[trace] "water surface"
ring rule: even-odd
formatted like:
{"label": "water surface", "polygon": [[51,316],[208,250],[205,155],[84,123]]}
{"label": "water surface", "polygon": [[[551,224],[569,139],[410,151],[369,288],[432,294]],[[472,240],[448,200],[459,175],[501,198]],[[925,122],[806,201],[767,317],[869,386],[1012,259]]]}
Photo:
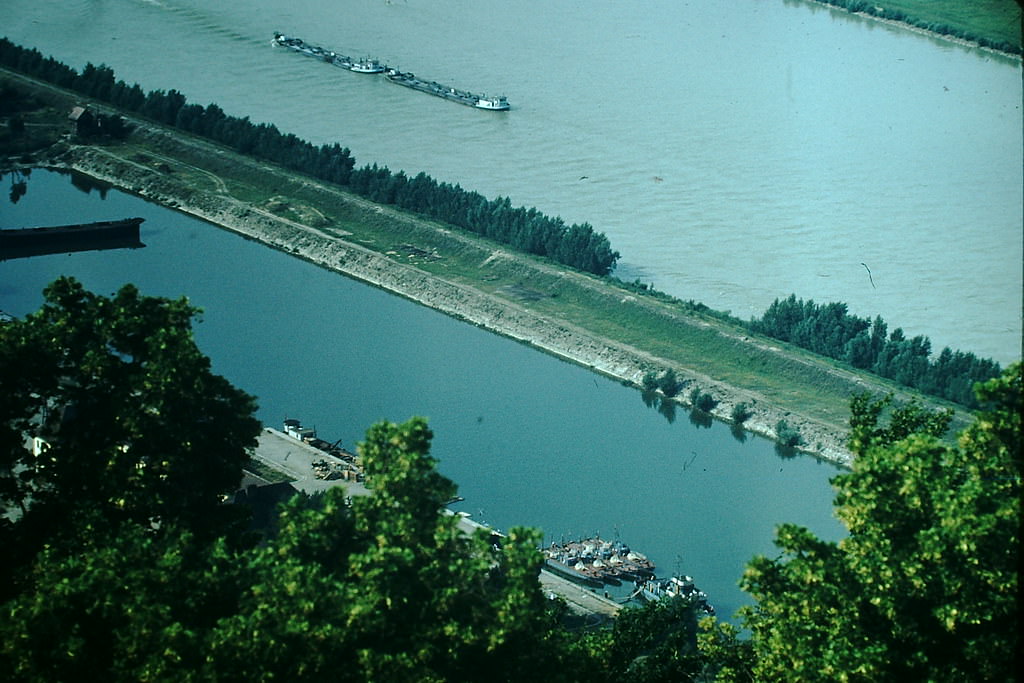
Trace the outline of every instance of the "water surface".
{"label": "water surface", "polygon": [[774,525],[787,521],[803,524],[831,540],[844,533],[832,514],[829,479],[837,470],[809,457],[783,458],[766,439],[734,435],[726,425],[692,420],[681,408],[672,421],[644,404],[638,392],[602,376],[174,212],[111,190],[104,199],[73,188],[65,176],[37,170],[31,177],[27,194],[16,205],[0,204],[0,225],[45,225],[142,215],[142,249],[66,254],[0,262],[0,309],[19,316],[39,308],[42,288],[60,274],[73,275],[96,293],[107,294],[132,281],[147,295],[186,296],[204,311],[195,331],[200,348],[211,357],[214,370],[259,399],[259,418],[272,427],[293,416],[351,448],[377,419],[403,421],[416,414],[429,418],[441,471],[459,484],[465,512],[502,529],[521,524],[542,528],[550,541],[594,534],[621,539],[649,555],[665,574],[681,570],[695,577],[723,615],[729,616],[746,598],[735,586],[746,561],[755,553],[771,553]]}
{"label": "water surface", "polygon": [[[179,89],[196,103],[216,102],[232,113],[275,124],[314,142],[341,142],[360,160],[435,177],[574,221],[590,221],[622,254],[619,275],[745,318],[762,313],[774,298],[789,296],[847,302],[857,316],[882,315],[891,325],[931,337],[936,352],[946,344],[1006,363],[1021,356],[1023,180],[1021,63],[807,3],[772,0],[608,2],[509,3],[498,0],[312,0],[300,3],[230,0],[213,4],[196,0],[6,0],[4,33],[79,68],[89,61],[111,65],[120,77],[150,89]],[[323,64],[269,44],[277,30],[354,55],[374,55],[399,68],[458,87],[507,95],[515,108],[508,114],[478,111]],[[873,272],[873,287],[861,263]]]}

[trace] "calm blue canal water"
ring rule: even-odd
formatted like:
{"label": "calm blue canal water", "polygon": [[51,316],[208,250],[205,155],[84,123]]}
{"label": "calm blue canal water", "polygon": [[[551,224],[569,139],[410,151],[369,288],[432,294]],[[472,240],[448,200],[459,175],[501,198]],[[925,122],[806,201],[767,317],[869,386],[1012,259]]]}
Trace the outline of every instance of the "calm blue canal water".
{"label": "calm blue canal water", "polygon": [[639,392],[591,372],[169,210],[115,191],[85,193],[56,172],[34,171],[25,196],[16,204],[0,203],[0,227],[33,226],[141,215],[143,249],[56,255],[0,263],[0,309],[19,316],[39,307],[42,288],[60,274],[74,275],[93,291],[108,294],[130,281],[150,295],[186,296],[205,311],[195,329],[200,348],[212,358],[214,370],[259,398],[259,418],[276,427],[287,415],[316,426],[323,437],[353,446],[373,421],[425,415],[435,433],[434,450],[442,472],[456,481],[465,500],[460,509],[503,530],[515,524],[541,527],[549,539],[598,533],[621,539],[651,556],[665,574],[678,569],[695,577],[726,617],[747,599],[735,586],[746,561],[756,553],[771,553],[774,526],[787,521],[806,525],[824,538],[837,539],[844,531],[832,515],[831,466],[807,457],[783,458],[766,439],[737,436],[724,424],[695,424],[682,409],[671,419],[644,404]]}

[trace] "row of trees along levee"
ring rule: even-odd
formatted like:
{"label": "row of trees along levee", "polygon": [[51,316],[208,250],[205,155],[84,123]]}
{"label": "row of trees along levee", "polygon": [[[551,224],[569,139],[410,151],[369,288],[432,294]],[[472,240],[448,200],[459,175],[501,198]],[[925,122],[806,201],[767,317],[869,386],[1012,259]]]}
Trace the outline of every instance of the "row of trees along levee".
{"label": "row of trees along levee", "polygon": [[439,183],[422,172],[410,180],[403,172],[394,173],[376,164],[357,169],[349,150],[336,144],[317,147],[293,134],[283,134],[272,124],[253,124],[249,119],[230,116],[214,103],[205,107],[187,103],[185,96],[176,90],[144,92],[138,84],[130,85],[116,79],[112,68],[87,64],[81,73],[33,49],[23,48],[6,39],[0,39],[0,63],[19,71],[151,119],[221,143],[241,153],[269,160],[282,166],[342,186],[378,202],[386,203],[475,232],[528,253],[545,256],[570,267],[603,276],[612,272],[619,256],[603,233],[596,232],[589,223],[566,225],[562,219],[549,217],[535,209],[513,208],[507,198],[486,199],[483,195],[446,183]]}
{"label": "row of trees along levee", "polygon": [[[386,203],[464,228],[525,252],[546,256],[565,265],[602,276],[610,275],[619,257],[604,234],[596,232],[588,223],[566,226],[560,218],[551,218],[533,208],[513,207],[509,198],[486,199],[481,194],[419,174],[413,177],[373,164],[357,168],[349,150],[338,144],[315,146],[291,134],[283,134],[274,126],[228,115],[216,104],[201,106],[187,103],[185,96],[175,90],[144,92],[139,85],[117,80],[109,67],[87,64],[81,73],[33,49],[27,49],[0,38],[0,64],[148,118],[215,141],[237,150],[345,187],[376,202]],[[752,330],[789,342],[938,397],[975,408],[972,384],[999,375],[1000,367],[994,361],[976,358],[972,353],[944,349],[935,360],[930,360],[930,340],[920,336],[907,340],[899,327],[886,337],[886,324],[878,317],[873,323],[848,314],[844,303],[819,305],[792,297],[773,303],[763,316],[748,323]],[[678,303],[684,308],[730,318],[693,302],[682,302],[638,282],[619,284],[636,292]]]}
{"label": "row of trees along levee", "polygon": [[851,472],[835,478],[837,513],[851,534],[838,543],[819,540],[807,529],[785,524],[776,533],[780,554],[752,559],[740,583],[753,597],[735,624],[704,616],[684,597],[623,610],[610,628],[589,629],[540,588],[540,532],[516,527],[499,540],[484,530],[468,536],[444,507],[457,488],[437,471],[430,449],[432,435],[424,419],[373,425],[358,448],[371,493],[347,499],[339,486],[318,497],[295,496],[281,506],[271,526],[251,529],[249,509],[230,501],[261,427],[254,417],[255,399],[214,373],[194,342],[190,303],[144,296],[131,284],[105,298],[64,277],[47,287],[40,311],[0,324],[0,667],[6,681],[275,680],[318,681],[637,681],[1014,680],[1020,644],[1018,598],[1022,387],[1021,363],[976,389],[982,412],[953,445],[940,439],[951,415],[862,396],[852,401],[851,449],[858,453]]}
{"label": "row of trees along levee", "polygon": [[968,352],[954,351],[946,347],[932,360],[930,340],[922,335],[907,339],[900,327],[887,334],[887,325],[879,315],[874,321],[850,315],[844,303],[817,304],[811,300],[798,300],[794,294],[783,300],[776,299],[761,317],[750,322],[752,330],[796,345],[822,355],[846,362],[853,366],[896,381],[905,386],[973,408],[978,407],[973,391],[974,383],[1000,375],[1000,365],[991,359],[981,359]]}

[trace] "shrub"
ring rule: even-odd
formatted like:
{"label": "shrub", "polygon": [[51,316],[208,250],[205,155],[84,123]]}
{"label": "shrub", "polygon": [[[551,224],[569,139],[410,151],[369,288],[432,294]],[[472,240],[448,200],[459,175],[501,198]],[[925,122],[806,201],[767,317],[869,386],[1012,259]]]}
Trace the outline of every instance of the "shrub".
{"label": "shrub", "polygon": [[694,387],[689,394],[689,399],[691,403],[695,408],[704,412],[709,412],[719,403],[708,393],[702,392],[699,387]]}
{"label": "shrub", "polygon": [[802,437],[797,429],[790,427],[785,419],[780,419],[776,425],[776,433],[778,442],[783,446],[792,447],[800,445],[803,441]]}
{"label": "shrub", "polygon": [[733,406],[731,413],[731,418],[735,424],[741,424],[751,417],[751,412],[748,405],[742,401]]}
{"label": "shrub", "polygon": [[643,376],[641,380],[641,385],[644,390],[652,392],[658,388],[659,384],[658,377],[654,371],[648,371]]}
{"label": "shrub", "polygon": [[658,387],[666,397],[673,397],[677,395],[682,388],[682,384],[676,376],[675,371],[669,368],[659,380]]}
{"label": "shrub", "polygon": [[707,393],[701,393],[694,405],[700,410],[705,412],[709,412],[717,405],[718,401],[713,398],[711,394]]}

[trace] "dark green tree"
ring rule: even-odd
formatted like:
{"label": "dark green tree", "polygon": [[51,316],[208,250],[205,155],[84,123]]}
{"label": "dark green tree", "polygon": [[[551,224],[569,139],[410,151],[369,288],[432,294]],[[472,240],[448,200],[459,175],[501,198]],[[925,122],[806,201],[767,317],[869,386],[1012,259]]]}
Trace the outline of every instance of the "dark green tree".
{"label": "dark green tree", "polygon": [[704,660],[697,648],[697,626],[699,610],[691,599],[681,598],[670,598],[648,603],[642,607],[625,609],[619,614],[610,630],[591,636],[589,642],[592,659],[589,666],[597,668],[597,672],[580,672],[575,680],[639,681],[653,683],[692,680],[704,669]]}
{"label": "dark green tree", "polygon": [[75,534],[58,539],[34,556],[19,584],[20,591],[0,607],[0,667],[7,680],[43,681],[88,678],[112,681],[163,680],[277,680],[328,681],[527,680],[543,669],[548,680],[573,680],[589,656],[560,625],[558,607],[542,595],[537,577],[541,561],[538,533],[516,528],[500,539],[485,530],[468,529],[442,506],[456,487],[437,472],[429,450],[431,433],[422,419],[399,425],[384,423],[373,426],[359,449],[373,488],[371,494],[348,503],[342,488],[331,489],[314,505],[298,497],[285,504],[274,535],[256,548],[241,546],[226,537],[205,538],[166,523],[160,528],[128,522],[113,524],[99,512],[86,512],[67,522]]}
{"label": "dark green tree", "polygon": [[18,568],[31,560],[36,551],[75,529],[68,522],[84,511],[104,517],[113,525],[127,521],[153,528],[176,523],[199,532],[218,533],[228,521],[220,499],[237,485],[261,425],[254,418],[255,400],[210,370],[210,362],[195,345],[190,322],[198,311],[183,298],[175,301],[143,296],[130,284],[109,298],[92,294],[71,278],[60,278],[45,289],[45,303],[38,312],[0,326],[0,508],[2,544],[5,550],[2,594],[11,587]]}
{"label": "dark green tree", "polygon": [[66,523],[74,527],[77,538],[72,542],[51,545],[37,555],[22,582],[22,591],[0,607],[0,667],[6,681],[85,681],[194,680],[205,665],[205,639],[215,622],[236,613],[244,572],[236,552],[221,539],[207,543],[191,533],[165,527],[160,533],[131,523],[113,526],[99,515],[84,513]]}
{"label": "dark green tree", "polygon": [[658,389],[658,376],[656,372],[651,370],[644,373],[641,379],[641,386],[644,391],[653,392]]}
{"label": "dark green tree", "polygon": [[736,425],[742,425],[745,421],[751,417],[752,413],[749,405],[744,402],[738,402],[732,407],[730,414],[731,418]]}
{"label": "dark green tree", "polygon": [[1020,650],[1018,599],[1021,455],[1022,367],[1018,362],[997,378],[975,388],[982,411],[952,447],[933,436],[947,427],[948,417],[942,414],[927,416],[914,407],[895,413],[896,421],[879,429],[880,402],[857,398],[851,423],[856,454],[852,472],[835,478],[837,514],[849,530],[849,536],[838,543],[824,542],[802,527],[783,525],[775,541],[783,553],[776,559],[760,557],[750,563],[741,584],[757,601],[743,612],[756,658],[754,673],[759,680],[1014,680],[1017,674],[1016,655]]}
{"label": "dark green tree", "polygon": [[786,419],[780,419],[776,424],[775,429],[777,442],[784,447],[793,448],[802,444],[803,440],[801,435],[798,429],[790,426]]}
{"label": "dark green tree", "polygon": [[675,397],[683,387],[683,383],[678,378],[674,370],[670,368],[658,379],[658,387],[665,396],[669,398]]}

